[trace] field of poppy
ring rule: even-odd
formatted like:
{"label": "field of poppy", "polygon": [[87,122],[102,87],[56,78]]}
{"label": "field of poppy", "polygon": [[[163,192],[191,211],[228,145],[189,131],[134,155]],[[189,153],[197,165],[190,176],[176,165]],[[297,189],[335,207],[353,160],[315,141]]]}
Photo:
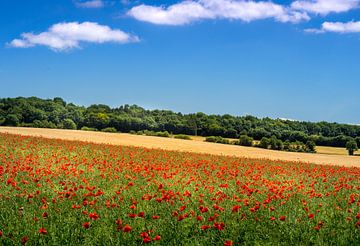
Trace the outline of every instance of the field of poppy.
{"label": "field of poppy", "polygon": [[136,245],[143,244],[180,245],[292,245],[360,245],[360,168],[319,165],[304,163],[241,158],[119,146],[14,135],[0,133],[0,245]]}

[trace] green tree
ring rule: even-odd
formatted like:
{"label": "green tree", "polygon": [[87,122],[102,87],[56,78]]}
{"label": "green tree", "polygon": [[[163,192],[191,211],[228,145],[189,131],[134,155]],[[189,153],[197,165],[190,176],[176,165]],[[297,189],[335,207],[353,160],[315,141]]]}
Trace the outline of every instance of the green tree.
{"label": "green tree", "polygon": [[314,141],[308,140],[306,143],[307,152],[315,152],[316,145]]}
{"label": "green tree", "polygon": [[262,137],[258,146],[261,148],[268,149],[268,148],[270,144],[270,139],[266,137],[263,137],[263,139]]}
{"label": "green tree", "polygon": [[20,122],[20,121],[17,115],[13,114],[10,114],[6,116],[5,119],[4,125],[11,126],[18,126]]}
{"label": "green tree", "polygon": [[241,135],[239,138],[239,145],[244,146],[252,146],[253,142],[253,138],[246,135]]}
{"label": "green tree", "polygon": [[354,152],[358,150],[358,146],[355,140],[351,140],[346,143],[346,148],[348,151],[349,155],[354,155]]}
{"label": "green tree", "polygon": [[77,126],[75,122],[71,119],[64,119],[61,124],[62,124],[62,128],[65,129],[71,129],[73,130],[77,129]]}

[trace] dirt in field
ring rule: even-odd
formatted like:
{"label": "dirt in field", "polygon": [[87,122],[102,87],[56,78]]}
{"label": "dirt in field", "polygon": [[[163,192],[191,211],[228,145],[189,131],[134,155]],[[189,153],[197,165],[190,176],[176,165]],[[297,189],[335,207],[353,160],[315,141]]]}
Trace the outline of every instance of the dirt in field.
{"label": "dirt in field", "polygon": [[188,152],[205,153],[220,155],[226,155],[251,158],[263,158],[275,160],[297,161],[314,163],[319,164],[327,164],[345,166],[355,166],[360,167],[360,156],[348,156],[324,154],[295,153],[289,152],[268,150],[250,147],[246,147],[211,143],[191,140],[183,140],[179,139],[143,136],[119,133],[112,133],[94,132],[74,130],[44,129],[32,128],[0,127],[0,132],[5,133],[18,134],[30,136],[41,136],[46,138],[50,138],[85,141],[97,143],[102,143],[119,145],[136,146],[150,148],[159,148],[169,150],[184,151]]}

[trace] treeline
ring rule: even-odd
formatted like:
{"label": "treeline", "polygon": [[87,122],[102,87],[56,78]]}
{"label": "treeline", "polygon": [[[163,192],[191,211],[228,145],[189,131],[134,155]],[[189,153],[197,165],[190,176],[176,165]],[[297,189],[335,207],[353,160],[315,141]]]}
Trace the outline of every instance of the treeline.
{"label": "treeline", "polygon": [[311,140],[317,145],[326,146],[345,147],[347,142],[354,139],[360,146],[360,126],[325,122],[305,122],[277,119],[264,118],[260,119],[253,116],[209,115],[202,113],[186,114],[178,113],[168,110],[147,110],[136,105],[123,105],[114,109],[102,104],[92,105],[88,107],[78,106],[72,103],[66,103],[62,98],[46,99],[46,100],[33,97],[27,98],[20,97],[16,98],[6,98],[0,99],[0,125],[48,128],[81,129],[101,130],[110,128],[120,132],[141,131],[147,130],[156,132],[165,131],[174,134],[209,136],[220,136],[226,138],[238,138],[245,135],[257,140],[264,138],[275,138],[282,141],[306,143]]}

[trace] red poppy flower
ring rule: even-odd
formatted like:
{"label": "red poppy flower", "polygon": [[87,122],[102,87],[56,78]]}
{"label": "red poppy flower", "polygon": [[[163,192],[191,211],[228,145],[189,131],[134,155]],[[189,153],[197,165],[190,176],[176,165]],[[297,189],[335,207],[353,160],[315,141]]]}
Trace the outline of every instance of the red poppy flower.
{"label": "red poppy flower", "polygon": [[99,219],[99,215],[95,212],[94,213],[90,213],[89,215],[90,219],[95,220]]}
{"label": "red poppy flower", "polygon": [[132,228],[131,226],[127,225],[125,225],[122,230],[124,231],[122,232],[131,232]]}
{"label": "red poppy flower", "polygon": [[309,220],[310,219],[314,218],[314,214],[312,213],[308,215]]}
{"label": "red poppy flower", "polygon": [[281,221],[285,221],[286,217],[287,216],[280,216],[279,220]]}
{"label": "red poppy flower", "polygon": [[224,242],[224,246],[233,246],[233,241],[232,240],[228,240]]}
{"label": "red poppy flower", "polygon": [[22,245],[24,245],[28,242],[29,238],[27,236],[23,236],[25,237],[22,237],[20,241]]}
{"label": "red poppy flower", "polygon": [[162,238],[158,235],[154,237],[153,240],[153,241],[157,241],[161,239]]}
{"label": "red poppy flower", "polygon": [[203,230],[207,230],[208,229],[212,227],[207,225],[202,225],[201,228]]}
{"label": "red poppy flower", "polygon": [[146,237],[143,239],[143,243],[146,243],[144,244],[149,243],[151,242],[151,238],[150,237]]}
{"label": "red poppy flower", "polygon": [[82,225],[83,228],[88,229],[90,227],[90,223],[88,222],[84,222]]}
{"label": "red poppy flower", "polygon": [[39,235],[40,234],[46,235],[47,234],[47,230],[45,228],[41,228],[37,231],[39,231]]}

